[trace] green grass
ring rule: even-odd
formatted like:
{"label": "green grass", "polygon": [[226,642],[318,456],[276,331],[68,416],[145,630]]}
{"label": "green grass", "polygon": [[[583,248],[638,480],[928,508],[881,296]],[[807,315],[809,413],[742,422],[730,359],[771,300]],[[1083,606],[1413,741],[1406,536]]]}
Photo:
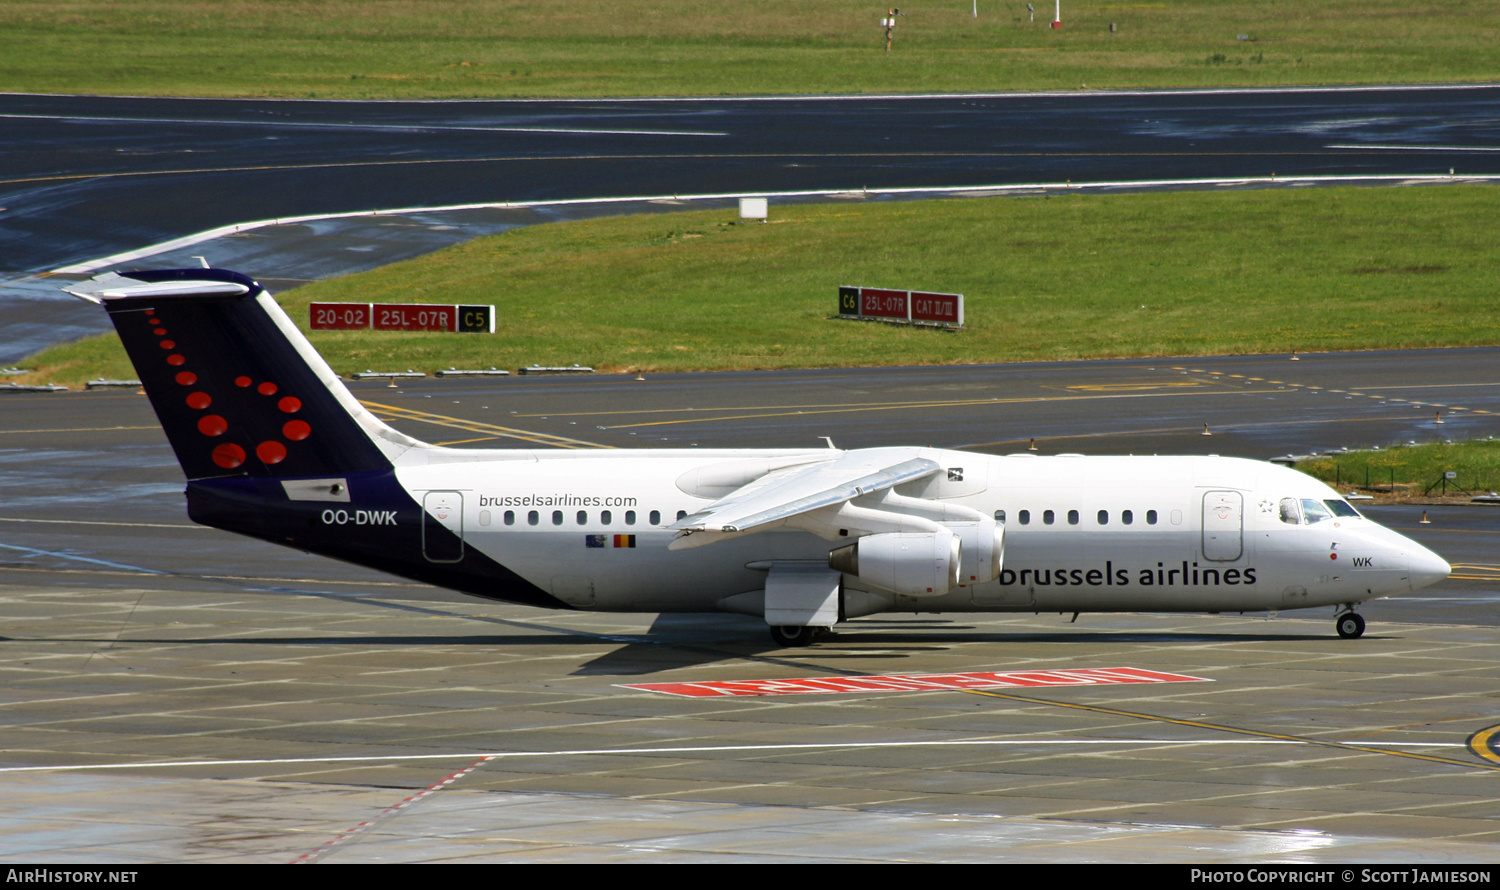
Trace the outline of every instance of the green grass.
{"label": "green grass", "polygon": [[1431,487],[1433,497],[1443,492],[1442,484],[1434,486],[1447,470],[1456,472],[1458,476],[1447,484],[1449,494],[1461,494],[1454,484],[1475,494],[1483,494],[1500,488],[1500,441],[1486,440],[1454,443],[1433,443],[1393,447],[1388,449],[1331,454],[1299,462],[1295,468],[1344,490],[1354,487],[1380,492],[1393,488],[1396,495],[1418,496]]}
{"label": "green grass", "polygon": [[574,0],[62,0],[0,0],[0,90],[74,93],[365,98],[693,95],[1013,90],[1495,80],[1500,68],[1500,5],[1488,0],[1316,0],[1162,0],[1140,3],[1066,2],[1062,30],[1048,28],[1052,6],[1039,2],[1034,24],[1019,0],[979,0],[980,16],[974,19],[970,0],[941,0],[902,7],[893,53],[884,53],[883,4],[840,0],[622,0],[595,4]]}
{"label": "green grass", "polygon": [[[301,287],[280,296],[291,317],[306,326],[308,301],[490,303],[499,307],[496,335],[317,332],[311,338],[336,371],[581,364],[612,372],[937,364],[1500,344],[1500,317],[1492,310],[1500,281],[1500,188],[1455,185],[1414,188],[1271,190],[963,199],[902,203],[772,206],[769,224],[739,222],[731,210],[567,222],[516,229],[382,269]],[[845,284],[965,293],[968,330],[952,333],[832,319],[838,286]],[[132,376],[118,348],[95,340],[48,351],[27,361],[34,382],[76,383],[96,376]]]}

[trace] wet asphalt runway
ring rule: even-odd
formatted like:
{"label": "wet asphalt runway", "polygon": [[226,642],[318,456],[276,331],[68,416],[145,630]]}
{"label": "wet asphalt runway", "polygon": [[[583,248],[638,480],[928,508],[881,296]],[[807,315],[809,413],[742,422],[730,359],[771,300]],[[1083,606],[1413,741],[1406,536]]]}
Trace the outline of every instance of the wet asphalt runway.
{"label": "wet asphalt runway", "polygon": [[288,216],[419,206],[680,194],[981,185],[1059,181],[1121,181],[1270,175],[1500,173],[1500,86],[1475,87],[1054,94],[888,98],[401,102],[335,102],[0,95],[0,119],[5,131],[0,168],[0,275],[18,275],[99,257],[236,222]]}
{"label": "wet asphalt runway", "polygon": [[[1492,862],[1500,845],[1489,787],[1500,762],[1491,740],[1500,511],[1487,507],[1412,508],[1374,508],[1371,514],[1450,558],[1456,577],[1419,593],[1366,605],[1367,636],[1342,642],[1323,610],[1267,616],[1082,615],[882,615],[850,623],[826,643],[803,651],[774,649],[761,623],[738,616],[628,616],[551,612],[486,603],[189,524],[183,515],[181,476],[143,397],[128,392],[9,397],[0,416],[0,740],[7,805],[0,809],[0,850],[11,859],[56,861],[831,861]],[[1253,456],[1444,435],[1450,424],[1481,437],[1497,426],[1493,349],[1199,360],[1188,363],[1072,363],[901,371],[548,378],[353,386],[358,396],[402,429],[428,440],[505,446],[535,432],[603,444],[802,445],[829,434],[842,446],[913,443],[1007,452],[1036,441],[1042,452],[1212,452]],[[1198,678],[1163,685],[691,699],[626,688],[626,683],[1124,666]],[[1423,419],[1437,403],[1447,407],[1442,428]]]}

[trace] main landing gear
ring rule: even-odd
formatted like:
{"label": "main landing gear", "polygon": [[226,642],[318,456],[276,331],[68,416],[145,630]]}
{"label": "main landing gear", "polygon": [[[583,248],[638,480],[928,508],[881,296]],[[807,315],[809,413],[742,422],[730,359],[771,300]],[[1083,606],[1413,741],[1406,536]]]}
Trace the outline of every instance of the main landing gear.
{"label": "main landing gear", "polygon": [[1345,639],[1356,639],[1362,636],[1365,629],[1365,621],[1362,616],[1350,610],[1336,616],[1336,627],[1338,635]]}
{"label": "main landing gear", "polygon": [[805,646],[830,633],[831,628],[810,626],[770,626],[770,633],[773,640],[780,647],[796,647]]}

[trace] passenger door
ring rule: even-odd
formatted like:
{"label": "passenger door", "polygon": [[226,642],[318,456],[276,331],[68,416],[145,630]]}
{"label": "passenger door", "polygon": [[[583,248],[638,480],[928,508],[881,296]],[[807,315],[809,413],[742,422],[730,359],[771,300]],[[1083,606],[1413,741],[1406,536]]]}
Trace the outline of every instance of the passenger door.
{"label": "passenger door", "polygon": [[1239,559],[1243,552],[1243,499],[1238,491],[1209,491],[1204,494],[1202,517],[1202,543],[1203,555],[1207,560],[1220,561],[1233,561]]}

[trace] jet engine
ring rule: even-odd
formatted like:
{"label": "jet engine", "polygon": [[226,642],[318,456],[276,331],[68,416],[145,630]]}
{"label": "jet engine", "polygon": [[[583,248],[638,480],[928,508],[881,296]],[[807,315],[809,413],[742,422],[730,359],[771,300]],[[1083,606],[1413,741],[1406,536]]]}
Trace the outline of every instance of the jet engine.
{"label": "jet engine", "polygon": [[875,586],[900,594],[916,597],[941,595],[958,586],[962,562],[960,537],[946,530],[933,533],[887,533],[867,535],[848,545],[832,551],[829,556],[829,567]]}
{"label": "jet engine", "polygon": [[982,584],[996,579],[1002,569],[1004,552],[1003,534],[1004,526],[990,518],[978,522],[950,523],[946,526],[961,540],[962,564],[958,582],[963,585]]}

